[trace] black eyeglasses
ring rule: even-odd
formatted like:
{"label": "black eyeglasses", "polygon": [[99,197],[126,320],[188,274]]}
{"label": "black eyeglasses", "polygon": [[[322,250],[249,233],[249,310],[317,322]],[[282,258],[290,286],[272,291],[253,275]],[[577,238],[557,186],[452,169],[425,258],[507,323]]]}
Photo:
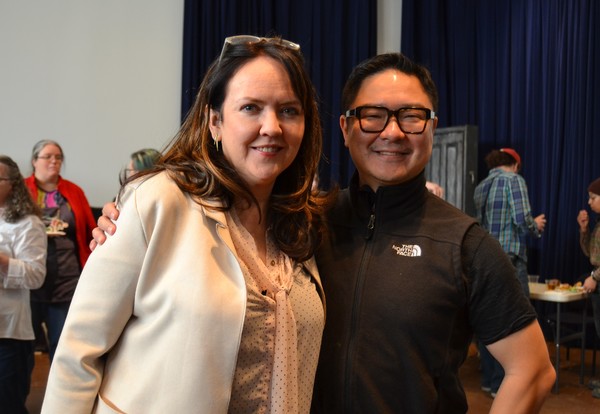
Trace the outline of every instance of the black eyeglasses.
{"label": "black eyeglasses", "polygon": [[219,59],[219,63],[221,61],[226,51],[230,45],[251,44],[258,43],[262,41],[269,43],[274,43],[295,51],[300,51],[300,45],[285,39],[275,37],[273,38],[253,36],[251,35],[237,35],[237,36],[226,37]]}
{"label": "black eyeglasses", "polygon": [[358,119],[360,128],[363,132],[372,133],[378,133],[383,131],[386,127],[391,117],[395,117],[402,132],[406,134],[421,134],[425,129],[428,120],[435,118],[435,112],[429,108],[411,107],[403,107],[396,110],[391,110],[385,107],[377,106],[360,106],[346,111],[345,116],[350,117],[354,116]]}

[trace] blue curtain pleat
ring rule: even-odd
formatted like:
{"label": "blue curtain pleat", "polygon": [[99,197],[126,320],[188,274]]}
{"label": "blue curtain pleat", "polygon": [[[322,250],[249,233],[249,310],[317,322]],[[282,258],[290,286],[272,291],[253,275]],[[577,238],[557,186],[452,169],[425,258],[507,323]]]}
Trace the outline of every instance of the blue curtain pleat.
{"label": "blue curtain pleat", "polygon": [[211,1],[185,0],[184,13],[183,67],[182,86],[182,120],[189,111],[208,65],[219,55],[225,37],[240,34],[250,34],[260,36],[278,35],[300,44],[305,58],[308,71],[318,93],[324,134],[324,155],[320,173],[321,182],[325,188],[332,181],[345,185],[354,169],[339,130],[340,98],[344,82],[353,67],[359,62],[376,53],[376,0],[306,0],[302,1],[278,0],[229,0]]}
{"label": "blue curtain pleat", "polygon": [[540,240],[529,239],[529,272],[573,283],[590,268],[589,260],[582,254],[578,241],[579,234],[576,216],[580,209],[587,208],[587,185],[600,175],[600,33],[600,3],[594,0],[403,0],[402,25],[402,51],[415,60],[428,66],[440,91],[439,127],[472,124],[479,126],[479,179],[488,175],[482,158],[492,149],[507,146],[515,148],[524,160],[522,174],[527,182],[534,215],[545,213],[548,221],[545,233]]}

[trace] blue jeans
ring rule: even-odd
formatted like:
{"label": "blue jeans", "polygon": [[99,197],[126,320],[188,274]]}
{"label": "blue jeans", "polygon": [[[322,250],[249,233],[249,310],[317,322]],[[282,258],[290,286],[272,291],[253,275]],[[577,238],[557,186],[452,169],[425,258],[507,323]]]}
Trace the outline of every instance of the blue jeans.
{"label": "blue jeans", "polygon": [[22,340],[3,338],[0,341],[0,405],[2,413],[13,414],[20,414],[28,412],[25,406],[26,401],[30,388],[31,375],[33,370],[33,342],[28,340]]}
{"label": "blue jeans", "polygon": [[478,348],[480,355],[482,373],[481,384],[482,387],[489,388],[491,392],[497,393],[498,390],[504,378],[504,371],[500,363],[496,360],[482,343],[478,341]]}
{"label": "blue jeans", "polygon": [[31,301],[32,316],[32,320],[34,327],[41,326],[42,322],[46,325],[48,337],[48,347],[50,362],[52,362],[61,333],[66,319],[70,304],[70,302],[54,303],[32,302]]}
{"label": "blue jeans", "polygon": [[530,294],[528,283],[528,276],[527,265],[526,261],[519,257],[511,253],[507,254],[516,270],[516,275],[522,287],[527,298]]}

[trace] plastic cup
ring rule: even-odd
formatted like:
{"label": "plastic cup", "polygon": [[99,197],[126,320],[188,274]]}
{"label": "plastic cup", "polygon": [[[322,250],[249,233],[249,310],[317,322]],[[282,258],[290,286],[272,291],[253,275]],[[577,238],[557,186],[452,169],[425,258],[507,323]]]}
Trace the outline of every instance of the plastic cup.
{"label": "plastic cup", "polygon": [[528,275],[528,282],[531,283],[538,283],[539,279],[539,275]]}

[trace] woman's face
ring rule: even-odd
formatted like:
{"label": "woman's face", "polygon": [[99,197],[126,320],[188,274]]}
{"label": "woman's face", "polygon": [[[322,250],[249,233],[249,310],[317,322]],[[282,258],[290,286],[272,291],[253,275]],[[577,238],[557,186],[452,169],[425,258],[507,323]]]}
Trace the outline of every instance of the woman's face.
{"label": "woman's face", "polygon": [[58,180],[63,160],[63,156],[60,148],[52,144],[48,144],[40,151],[36,159],[32,163],[34,170],[35,177],[40,181],[45,182]]}
{"label": "woman's face", "polygon": [[600,214],[600,195],[596,194],[592,192],[589,192],[589,196],[588,203],[592,211],[596,213]]}
{"label": "woman's face", "polygon": [[132,176],[138,172],[139,171],[135,170],[133,163],[133,160],[131,160],[128,164],[125,170],[125,175],[126,179],[128,179]]}
{"label": "woman's face", "polygon": [[268,197],[278,176],[291,165],[299,150],[305,130],[305,117],[301,103],[294,92],[288,75],[280,63],[270,57],[260,56],[242,65],[228,83],[226,94],[221,113],[211,110],[210,114],[211,134],[218,139],[220,148],[225,157],[250,187],[256,198]]}
{"label": "woman's face", "polygon": [[8,177],[9,173],[9,167],[4,164],[0,163],[0,206],[3,206],[8,198],[12,190],[12,184]]}

